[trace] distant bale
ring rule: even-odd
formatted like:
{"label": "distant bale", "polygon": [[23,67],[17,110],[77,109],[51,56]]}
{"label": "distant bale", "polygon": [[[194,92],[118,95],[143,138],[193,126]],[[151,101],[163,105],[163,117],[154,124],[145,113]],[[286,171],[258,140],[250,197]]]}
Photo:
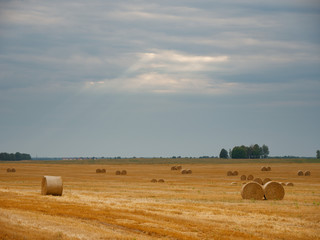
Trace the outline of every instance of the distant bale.
{"label": "distant bale", "polygon": [[178,165],[180,166],[176,166],[177,170],[181,170],[182,168],[182,166]]}
{"label": "distant bale", "polygon": [[12,167],[11,172],[16,172],[16,170],[17,169],[13,168]]}
{"label": "distant bale", "polygon": [[262,182],[263,185],[272,180],[269,178],[265,178]]}
{"label": "distant bale", "polygon": [[117,175],[121,175],[121,173],[118,169],[115,173]]}
{"label": "distant bale", "polygon": [[261,171],[267,171],[267,167],[263,166],[261,169]]}
{"label": "distant bale", "polygon": [[238,171],[235,171],[231,174],[234,176],[238,176]]}
{"label": "distant bale", "polygon": [[164,179],[159,179],[158,182],[163,183],[165,182]]}
{"label": "distant bale", "polygon": [[96,173],[101,173],[101,169],[96,169]]}
{"label": "distant bale", "polygon": [[263,186],[263,187],[265,198],[268,200],[281,200],[284,198],[285,192],[284,188],[283,187],[279,182],[271,181],[267,183]]}
{"label": "distant bale", "polygon": [[249,182],[242,186],[241,193],[241,195],[243,199],[247,199],[262,200],[264,196],[264,193],[262,185],[261,185],[256,182]]}
{"label": "distant bale", "polygon": [[310,176],[311,174],[311,172],[309,171],[307,171],[303,174],[306,176]]}
{"label": "distant bale", "polygon": [[240,179],[241,181],[245,181],[247,179],[246,175],[241,175]]}
{"label": "distant bale", "polygon": [[295,185],[291,182],[287,182],[286,185],[287,186],[293,186]]}
{"label": "distant bale", "polygon": [[187,174],[187,170],[183,169],[182,171],[181,169],[181,174]]}
{"label": "distant bale", "polygon": [[185,171],[187,171],[187,174],[192,174],[192,170],[189,169]]}
{"label": "distant bale", "polygon": [[271,171],[271,167],[269,167],[271,166],[267,167],[267,171]]}
{"label": "distant bale", "polygon": [[299,175],[297,176],[303,176],[304,174],[302,170],[299,170],[297,174]]}
{"label": "distant bale", "polygon": [[7,168],[7,172],[11,172],[11,168]]}
{"label": "distant bale", "polygon": [[41,186],[41,194],[44,195],[48,195],[61,196],[63,191],[63,184],[61,176],[44,176],[42,177]]}
{"label": "distant bale", "polygon": [[286,186],[286,183],[282,182],[279,183],[283,186]]}
{"label": "distant bale", "polygon": [[251,180],[250,181],[254,179],[253,175],[248,175],[247,180]]}
{"label": "distant bale", "polygon": [[256,178],[252,181],[259,183],[261,185],[263,185],[263,182],[261,178]]}
{"label": "distant bale", "polygon": [[106,173],[106,169],[101,169],[101,173]]}
{"label": "distant bale", "polygon": [[171,169],[172,170],[177,170],[177,167],[176,166],[172,166]]}
{"label": "distant bale", "polygon": [[228,171],[227,174],[227,176],[233,176],[233,172],[232,171]]}
{"label": "distant bale", "polygon": [[231,185],[237,185],[237,182],[231,182]]}
{"label": "distant bale", "polygon": [[126,170],[122,170],[121,173],[121,175],[127,175],[127,171]]}
{"label": "distant bale", "polygon": [[151,182],[156,183],[158,181],[156,179],[152,179]]}

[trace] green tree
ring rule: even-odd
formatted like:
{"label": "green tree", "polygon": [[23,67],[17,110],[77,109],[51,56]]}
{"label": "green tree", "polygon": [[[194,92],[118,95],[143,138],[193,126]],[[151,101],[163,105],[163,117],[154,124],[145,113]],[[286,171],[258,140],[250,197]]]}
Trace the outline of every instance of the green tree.
{"label": "green tree", "polygon": [[320,159],[320,150],[317,150],[316,155],[317,159]]}
{"label": "green tree", "polygon": [[232,155],[231,157],[235,159],[243,159],[248,157],[247,154],[247,147],[246,147],[242,145],[243,146],[235,146],[232,150]]}
{"label": "green tree", "polygon": [[263,158],[267,158],[269,154],[269,150],[268,145],[267,147],[264,143],[261,148],[261,153]]}
{"label": "green tree", "polygon": [[224,158],[227,159],[228,158],[228,154],[227,150],[223,148],[224,149],[221,149],[219,156],[220,158]]}

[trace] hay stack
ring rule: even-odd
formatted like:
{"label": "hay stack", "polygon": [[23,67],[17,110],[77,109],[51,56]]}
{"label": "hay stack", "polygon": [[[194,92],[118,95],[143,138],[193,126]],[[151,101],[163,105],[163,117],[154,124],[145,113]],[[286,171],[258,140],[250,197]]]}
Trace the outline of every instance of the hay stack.
{"label": "hay stack", "polygon": [[127,175],[127,171],[126,170],[122,170],[121,173],[121,175]]}
{"label": "hay stack", "polygon": [[182,166],[178,165],[180,166],[176,166],[177,170],[181,170],[182,168]]}
{"label": "hay stack", "polygon": [[271,171],[271,167],[269,165],[267,168],[267,171]]}
{"label": "hay stack", "polygon": [[306,176],[310,176],[311,174],[311,172],[309,171],[307,171],[303,174]]}
{"label": "hay stack", "polygon": [[42,177],[41,188],[41,194],[44,195],[48,195],[61,196],[63,191],[63,184],[61,176],[44,176]]}
{"label": "hay stack", "polygon": [[263,166],[261,169],[261,171],[267,171],[267,167]]}
{"label": "hay stack", "polygon": [[290,182],[288,182],[284,185],[289,186],[294,186],[294,184]]}
{"label": "hay stack", "polygon": [[164,179],[159,179],[158,182],[163,183],[165,182]]}
{"label": "hay stack", "polygon": [[248,175],[247,180],[251,180],[250,181],[254,179],[253,175]]}
{"label": "hay stack", "polygon": [[101,169],[101,173],[106,173],[106,169]]}
{"label": "hay stack", "polygon": [[231,174],[234,176],[238,176],[238,171],[235,171]]}
{"label": "hay stack", "polygon": [[263,187],[259,184],[255,182],[250,182],[244,185],[243,186],[241,190],[241,195],[243,199],[249,199],[262,200],[264,196],[264,194]]}
{"label": "hay stack", "polygon": [[263,185],[264,185],[268,182],[272,180],[270,178],[266,178],[263,180]]}
{"label": "hay stack", "polygon": [[11,172],[16,172],[16,170],[17,169],[13,168],[12,167]]}
{"label": "hay stack", "polygon": [[101,173],[101,169],[96,169],[96,173]]}
{"label": "hay stack", "polygon": [[172,166],[171,169],[172,170],[177,170],[177,167],[176,166]]}
{"label": "hay stack", "polygon": [[118,169],[115,173],[117,175],[121,175],[121,173]]}
{"label": "hay stack", "polygon": [[241,175],[240,179],[241,181],[245,181],[247,179],[246,175]]}
{"label": "hay stack", "polygon": [[188,169],[187,172],[187,174],[192,174],[192,170]]}
{"label": "hay stack", "polygon": [[233,172],[232,171],[228,171],[227,174],[227,176],[233,176]]}
{"label": "hay stack", "polygon": [[265,198],[268,200],[282,200],[285,194],[284,188],[283,187],[279,182],[271,181],[267,183],[263,186],[263,187]]}
{"label": "hay stack", "polygon": [[11,172],[11,168],[7,168],[7,172]]}
{"label": "hay stack", "polygon": [[181,174],[187,174],[187,170],[183,169],[181,172]]}
{"label": "hay stack", "polygon": [[152,179],[151,182],[156,183],[158,181],[156,179]]}
{"label": "hay stack", "polygon": [[297,176],[303,176],[304,174],[302,170],[299,170],[297,174],[299,175]]}
{"label": "hay stack", "polygon": [[261,185],[263,185],[263,182],[261,178],[256,178],[252,181],[259,183]]}

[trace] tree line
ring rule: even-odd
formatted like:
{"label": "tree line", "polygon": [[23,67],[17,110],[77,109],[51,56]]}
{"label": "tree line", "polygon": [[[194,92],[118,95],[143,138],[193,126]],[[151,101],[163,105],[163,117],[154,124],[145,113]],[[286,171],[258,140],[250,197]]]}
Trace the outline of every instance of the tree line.
{"label": "tree line", "polygon": [[1,152],[0,155],[0,160],[5,161],[12,161],[27,160],[31,160],[31,155],[26,153],[19,153],[21,152],[11,153]]}
{"label": "tree line", "polygon": [[260,147],[257,143],[253,145],[249,146],[240,145],[242,146],[236,146],[232,149],[229,150],[229,152],[225,149],[223,148],[220,152],[219,157],[222,158],[230,158],[228,157],[235,159],[254,159],[267,158],[269,154],[269,150],[268,146],[264,144]]}

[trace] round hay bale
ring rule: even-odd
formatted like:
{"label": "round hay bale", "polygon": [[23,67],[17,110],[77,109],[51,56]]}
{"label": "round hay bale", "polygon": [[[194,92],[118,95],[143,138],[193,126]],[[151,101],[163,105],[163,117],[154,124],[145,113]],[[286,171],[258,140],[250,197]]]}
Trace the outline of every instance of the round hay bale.
{"label": "round hay bale", "polygon": [[12,167],[11,172],[16,172],[16,170],[17,169],[13,168]]}
{"label": "round hay bale", "polygon": [[158,182],[163,183],[165,182],[164,179],[159,179]]}
{"label": "round hay bale", "polygon": [[250,181],[254,179],[253,175],[248,175],[247,180],[251,180]]}
{"label": "round hay bale", "polygon": [[261,185],[263,185],[263,182],[261,178],[256,178],[252,181],[259,183]]}
{"label": "round hay bale", "polygon": [[264,165],[261,169],[261,171],[267,171],[267,169]]}
{"label": "round hay bale", "polygon": [[188,169],[187,172],[187,174],[192,174],[192,170]]}
{"label": "round hay bale", "polygon": [[240,179],[241,181],[245,181],[247,179],[246,175],[241,175]]}
{"label": "round hay bale", "polygon": [[101,173],[106,173],[106,169],[101,169]]}
{"label": "round hay bale", "polygon": [[117,175],[121,175],[121,173],[118,169],[115,173]]}
{"label": "round hay bale", "polygon": [[271,171],[271,167],[269,165],[267,168],[267,171]]}
{"label": "round hay bale", "polygon": [[127,175],[127,171],[126,170],[122,170],[121,173],[121,175]]}
{"label": "round hay bale", "polygon": [[269,178],[265,178],[263,181],[263,185],[272,180]]}
{"label": "round hay bale", "polygon": [[247,199],[262,200],[264,197],[264,193],[262,185],[261,185],[256,182],[249,182],[242,186],[241,193],[241,195],[243,199]]}
{"label": "round hay bale", "polygon": [[187,170],[183,169],[182,171],[181,169],[181,174],[187,174]]}
{"label": "round hay bale", "polygon": [[299,170],[297,174],[299,175],[297,176],[303,176],[304,174],[302,170]]}
{"label": "round hay bale", "polygon": [[96,169],[96,173],[101,173],[101,169]]}
{"label": "round hay bale", "polygon": [[156,183],[158,181],[156,179],[152,179],[151,182]]}
{"label": "round hay bale", "polygon": [[7,172],[11,172],[11,168],[7,168]]}
{"label": "round hay bale", "polygon": [[44,195],[48,195],[61,196],[63,191],[63,184],[61,176],[44,176],[42,177],[41,186],[41,194]]}
{"label": "round hay bale", "polygon": [[310,176],[311,174],[311,172],[309,171],[307,171],[303,174],[306,176]]}
{"label": "round hay bale", "polygon": [[268,200],[281,200],[284,198],[285,192],[284,188],[283,187],[279,182],[271,181],[267,183],[263,186],[263,187],[265,198]]}
{"label": "round hay bale", "polygon": [[289,186],[293,186],[295,185],[291,182],[288,182],[284,185]]}
{"label": "round hay bale", "polygon": [[172,170],[177,170],[177,167],[176,166],[172,166],[171,169]]}
{"label": "round hay bale", "polygon": [[227,174],[227,176],[233,176],[233,172],[232,171],[228,171]]}
{"label": "round hay bale", "polygon": [[182,166],[178,165],[180,166],[176,166],[177,170],[181,170],[182,168]]}
{"label": "round hay bale", "polygon": [[286,183],[282,182],[278,182],[283,186],[286,186]]}
{"label": "round hay bale", "polygon": [[234,176],[238,176],[238,171],[235,171],[231,174]]}

